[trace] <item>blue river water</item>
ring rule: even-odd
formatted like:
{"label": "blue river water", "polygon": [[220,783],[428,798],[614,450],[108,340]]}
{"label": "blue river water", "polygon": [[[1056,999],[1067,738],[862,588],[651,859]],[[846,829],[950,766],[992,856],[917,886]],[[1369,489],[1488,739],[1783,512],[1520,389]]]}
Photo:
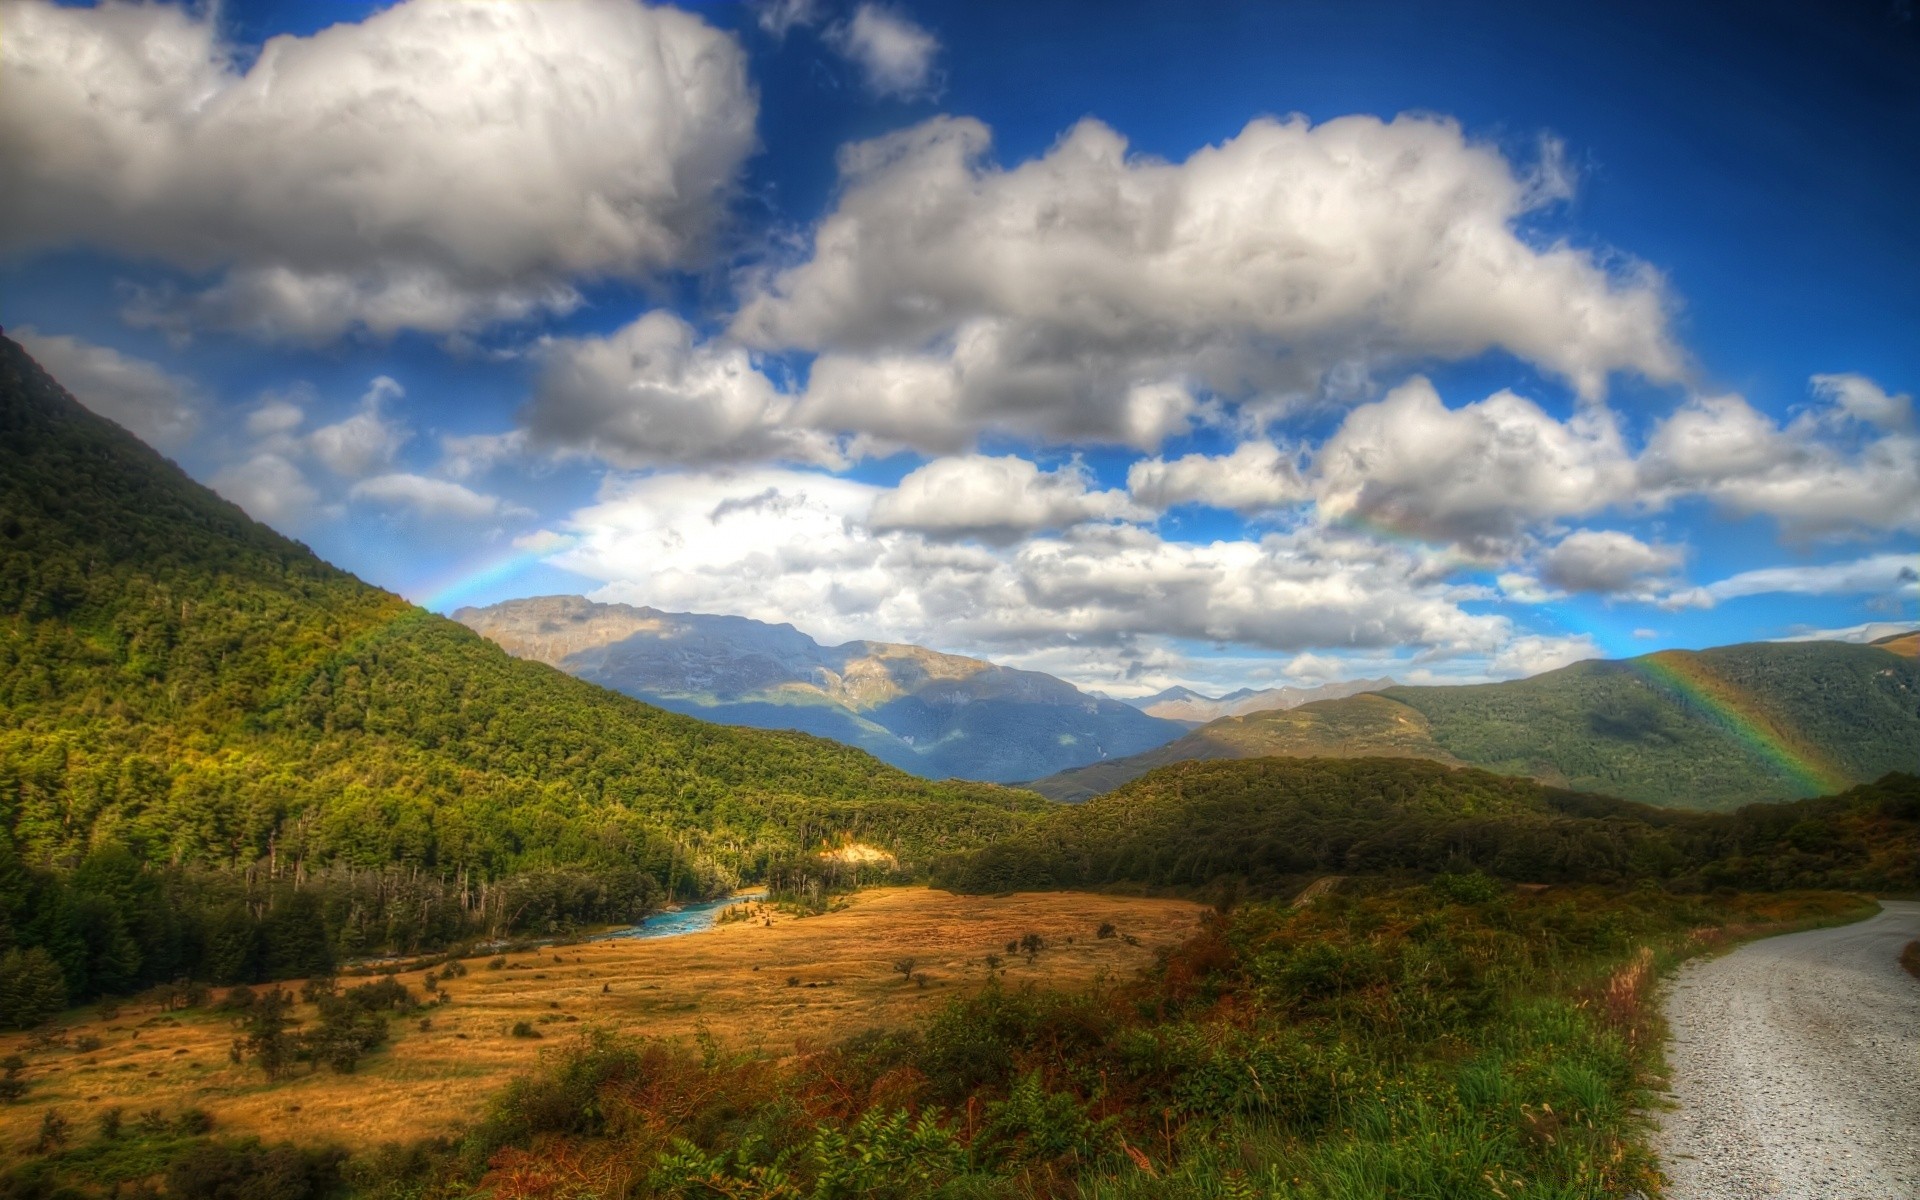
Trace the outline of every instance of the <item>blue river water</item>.
{"label": "blue river water", "polygon": [[703,932],[713,928],[721,912],[733,905],[764,898],[765,892],[755,891],[709,901],[686,905],[676,910],[657,913],[644,919],[640,924],[596,936],[594,940],[621,939],[651,939],[679,936]]}

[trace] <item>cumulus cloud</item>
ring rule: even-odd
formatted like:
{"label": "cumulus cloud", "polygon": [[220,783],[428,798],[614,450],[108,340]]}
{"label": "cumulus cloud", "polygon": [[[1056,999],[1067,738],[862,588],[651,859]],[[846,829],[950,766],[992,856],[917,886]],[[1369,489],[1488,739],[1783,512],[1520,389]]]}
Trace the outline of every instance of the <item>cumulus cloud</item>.
{"label": "cumulus cloud", "polygon": [[298,526],[310,516],[319,496],[298,465],[278,453],[262,451],[217,472],[210,485],[222,496],[238,505],[256,520],[280,528]]}
{"label": "cumulus cloud", "polygon": [[1575,530],[1550,549],[1541,559],[1541,573],[1546,582],[1570,592],[1613,594],[1636,589],[1644,591],[1681,564],[1685,555],[1677,547],[1649,544],[1619,530]]}
{"label": "cumulus cloud", "polygon": [[824,638],[883,637],[982,653],[1028,652],[1065,645],[1126,647],[1143,639],[1190,639],[1275,649],[1412,647],[1428,656],[1494,653],[1513,631],[1506,617],[1465,612],[1455,589],[1424,575],[1417,555],[1317,531],[1201,544],[1171,542],[1135,525],[1089,524],[1007,545],[949,541],[911,529],[877,529],[867,520],[885,489],[807,471],[756,469],[664,473],[611,481],[603,497],[554,530],[576,539],[552,561],[605,583],[598,597],[793,623]]}
{"label": "cumulus cloud", "polygon": [[[876,95],[911,99],[927,95],[938,89],[934,61],[940,48],[938,38],[905,16],[875,3],[862,3],[848,20],[831,29],[828,42],[860,68],[867,88]],[[790,3],[771,7],[762,13],[762,25],[775,13],[790,25],[794,21],[785,10],[791,7]]]}
{"label": "cumulus cloud", "polygon": [[1138,460],[1128,468],[1128,492],[1141,503],[1159,510],[1183,504],[1200,504],[1248,513],[1270,510],[1302,502],[1312,494],[1302,476],[1296,456],[1265,440],[1248,440],[1224,455],[1189,454],[1171,461],[1158,458]]}
{"label": "cumulus cloud", "polygon": [[1821,401],[1781,425],[1735,395],[1696,397],[1657,427],[1639,463],[1640,491],[1651,500],[1700,493],[1733,513],[1771,515],[1796,537],[1872,531],[1920,531],[1920,433],[1913,428],[1910,398],[1890,395],[1861,376],[1815,376],[1815,390]]}
{"label": "cumulus cloud", "polygon": [[194,382],[168,372],[153,362],[69,336],[46,334],[29,325],[11,330],[11,336],[88,409],[115,422],[155,448],[166,450],[184,445],[201,423],[205,401]]}
{"label": "cumulus cloud", "polygon": [[1119,133],[1093,119],[1073,127],[1045,154],[1006,170],[988,161],[989,130],[977,121],[945,117],[842,150],[840,200],[814,231],[809,256],[751,286],[732,331],[751,346],[817,352],[806,408],[814,424],[874,433],[938,452],[967,444],[982,429],[1151,447],[1186,426],[1201,391],[1232,400],[1308,389],[1343,363],[1463,357],[1501,347],[1598,396],[1615,370],[1676,379],[1683,358],[1670,339],[1663,285],[1645,269],[1610,270],[1591,254],[1563,245],[1535,246],[1515,232],[1520,220],[1565,193],[1564,175],[1551,167],[1527,173],[1445,120],[1404,116],[1389,122],[1354,116],[1319,124],[1263,119],[1176,164],[1133,154]]}
{"label": "cumulus cloud", "polygon": [[505,516],[532,516],[529,510],[508,504],[496,496],[480,493],[454,482],[408,473],[390,473],[362,480],[349,489],[350,498],[413,511],[424,516],[474,520]]}
{"label": "cumulus cloud", "polygon": [[1568,421],[1558,420],[1530,401],[1507,391],[1449,410],[1428,381],[1416,377],[1378,402],[1356,408],[1314,456],[1315,490],[1323,519],[1356,519],[1497,553],[1529,526],[1542,521],[1587,514],[1634,498],[1634,463],[1613,417],[1601,405],[1582,405]]}
{"label": "cumulus cloud", "polygon": [[640,276],[697,262],[754,136],[756,101],[735,40],[683,11],[622,0],[575,0],[562,4],[449,4],[412,0],[308,36],[275,36],[244,66],[218,34],[218,6],[105,4],[85,8],[12,0],[0,60],[10,99],[0,110],[0,245],[13,249],[85,243],[221,276],[209,290],[184,296],[150,295],[135,308],[151,323],[208,323],[318,340],[352,329],[453,331],[575,306],[579,278]]}
{"label": "cumulus cloud", "polygon": [[868,522],[876,530],[907,529],[941,537],[976,537],[993,542],[1010,542],[1038,530],[1059,529],[1086,522],[1141,515],[1121,490],[1094,491],[1090,473],[1076,463],[1043,472],[1035,463],[1017,456],[992,457],[975,455],[934,460],[908,474],[895,488],[876,497]]}
{"label": "cumulus cloud", "polygon": [[[391,464],[410,434],[403,425],[387,417],[381,410],[386,403],[404,397],[404,389],[390,377],[380,376],[374,379],[360,400],[358,412],[342,421],[321,427],[306,436],[306,444],[316,458],[335,474],[348,478],[358,478]],[[254,417],[261,417],[268,409],[258,409]]]}
{"label": "cumulus cloud", "polygon": [[1561,636],[1528,634],[1513,638],[1488,662],[1487,673],[1494,678],[1522,678],[1561,668],[1576,662],[1604,657],[1604,652],[1589,635]]}
{"label": "cumulus cloud", "polygon": [[543,368],[536,395],[522,416],[531,439],[547,447],[588,453],[620,467],[774,459],[834,464],[842,458],[832,438],[794,423],[794,402],[757,369],[745,349],[726,340],[702,341],[684,320],[666,311],[653,311],[606,337],[552,339],[542,348]]}

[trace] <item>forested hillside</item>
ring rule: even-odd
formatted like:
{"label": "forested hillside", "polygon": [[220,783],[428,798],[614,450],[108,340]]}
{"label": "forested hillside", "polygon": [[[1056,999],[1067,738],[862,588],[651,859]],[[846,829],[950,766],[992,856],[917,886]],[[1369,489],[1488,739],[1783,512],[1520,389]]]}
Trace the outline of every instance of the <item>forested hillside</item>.
{"label": "forested hillside", "polygon": [[247,517],[116,426],[82,409],[11,340],[0,339],[0,830],[0,947],[43,945],[62,959],[74,995],[195,969],[207,961],[210,914],[254,929],[242,975],[266,970],[260,938],[274,915],[310,904],[337,951],[422,942],[471,926],[476,914],[521,921],[624,918],[671,892],[710,891],[786,856],[847,837],[880,844],[908,861],[977,844],[1011,826],[1033,797],[983,785],[929,783],[886,767],[858,751],[807,736],[723,728],[666,712],[508,655],[466,629],[364,584]]}
{"label": "forested hillside", "polygon": [[1569,788],[1678,808],[1724,810],[1757,800],[1804,798],[1920,765],[1920,668],[1896,638],[1874,646],[1821,642],[1745,644],[1698,651],[1667,651],[1630,660],[1584,662],[1524,680],[1472,686],[1396,687],[1366,695],[1216,721],[1154,751],[1051,776],[1034,786],[1046,796],[1071,802],[1110,790],[1158,766],[1178,761],[1281,755],[1329,757],[1396,755],[1474,766]]}
{"label": "forested hillside", "polygon": [[1752,806],[1724,814],[1690,813],[1546,787],[1533,781],[1414,759],[1262,758],[1167,766],[1083,805],[1062,809],[988,847],[943,863],[937,875],[945,885],[967,892],[1135,884],[1192,889],[1231,880],[1265,892],[1284,891],[1324,874],[1411,875],[1478,870],[1517,882],[1618,884],[1654,880],[1676,890],[1818,888],[1905,892],[1920,889],[1920,776],[1897,773],[1833,797]]}

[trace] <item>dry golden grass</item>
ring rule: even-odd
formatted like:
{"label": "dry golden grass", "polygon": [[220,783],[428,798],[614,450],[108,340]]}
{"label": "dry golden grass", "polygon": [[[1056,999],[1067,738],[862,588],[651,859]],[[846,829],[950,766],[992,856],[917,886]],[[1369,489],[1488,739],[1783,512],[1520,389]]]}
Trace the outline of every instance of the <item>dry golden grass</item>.
{"label": "dry golden grass", "polygon": [[[914,887],[857,893],[845,909],[802,920],[776,914],[690,936],[647,941],[612,940],[513,954],[506,969],[489,970],[487,955],[467,960],[468,974],[443,984],[452,1002],[431,1011],[431,1029],[397,1018],[391,1043],[366,1058],[352,1076],[304,1070],[270,1084],[258,1069],[229,1061],[235,1031],[228,1019],[204,1010],[170,1014],[128,1004],[112,1021],[78,1012],[60,1026],[70,1048],[32,1050],[27,1034],[0,1035],[0,1057],[19,1052],[28,1059],[26,1100],[0,1108],[0,1156],[30,1140],[46,1107],[57,1106],[82,1129],[103,1109],[121,1106],[129,1118],[149,1108],[208,1110],[221,1132],[359,1147],[456,1131],[478,1114],[491,1094],[560,1038],[591,1025],[636,1034],[684,1038],[704,1028],[725,1044],[787,1054],[800,1042],[825,1043],[868,1028],[907,1025],[954,995],[985,985],[988,953],[1002,955],[1006,982],[1070,988],[1089,984],[1101,973],[1123,978],[1193,931],[1199,907],[1188,902],[1068,892],[970,898]],[[1049,945],[1032,964],[1005,951],[1007,942],[1037,932]],[[914,957],[924,988],[896,973],[895,963]],[[518,1020],[533,1023],[544,1039],[513,1038],[508,1032]],[[1104,921],[1140,944],[1095,937]],[[103,1042],[96,1052],[79,1052],[70,1045],[89,1035]],[[422,971],[400,976],[418,991]]]}

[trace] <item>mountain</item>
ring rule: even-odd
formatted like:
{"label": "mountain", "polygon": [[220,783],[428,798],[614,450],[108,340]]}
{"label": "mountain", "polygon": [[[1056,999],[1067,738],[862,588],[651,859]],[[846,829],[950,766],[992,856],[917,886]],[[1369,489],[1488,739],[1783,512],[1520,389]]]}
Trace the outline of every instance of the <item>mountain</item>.
{"label": "mountain", "polygon": [[1920,765],[1920,675],[1911,656],[1912,634],[1871,645],[1824,642],[1758,643],[1699,651],[1666,651],[1629,660],[1584,662],[1520,681],[1468,686],[1394,687],[1368,694],[1215,721],[1153,751],[1050,776],[1032,785],[1049,798],[1076,802],[1110,790],[1158,766],[1180,761],[1271,756],[1323,757],[1406,756],[1530,777],[1561,787],[1672,807],[1723,810],[1756,800],[1807,797]]}
{"label": "mountain", "polygon": [[1309,688],[1282,687],[1257,690],[1245,688],[1214,698],[1182,686],[1173,687],[1151,696],[1129,699],[1124,702],[1152,716],[1193,725],[1201,725],[1227,716],[1240,716],[1262,711],[1288,709],[1317,701],[1343,698],[1396,686],[1391,678],[1334,682]]}
{"label": "mountain", "polygon": [[680,613],[560,596],[517,600],[454,612],[454,618],[514,654],[672,710],[731,725],[799,730],[854,745],[895,766],[925,776],[1013,782],[1150,749],[1182,734],[1183,726],[1144,714],[1123,703],[1092,696],[1055,677],[908,645],[861,641],[826,647],[793,627],[736,617]]}
{"label": "mountain", "polygon": [[940,862],[935,882],[964,893],[1127,884],[1190,889],[1229,880],[1260,892],[1289,891],[1326,874],[1357,875],[1479,871],[1521,882],[1568,883],[1657,880],[1676,890],[1818,888],[1904,893],[1920,886],[1920,776],[1894,773],[1836,796],[1745,807],[1734,813],[1683,812],[1554,788],[1526,779],[1410,758],[1279,758],[1183,763],[1162,767],[1086,804],[1059,809],[987,846]]}
{"label": "mountain", "polygon": [[[0,946],[9,940],[8,862],[59,870],[104,847],[122,847],[132,863],[299,880],[330,870],[447,883],[454,904],[482,904],[487,882],[576,863],[600,864],[635,887],[709,890],[827,842],[860,838],[911,862],[1006,831],[1037,798],[984,784],[931,784],[836,743],[799,734],[727,728],[668,712],[510,655],[461,626],[360,581],[251,519],[114,424],[85,410],[12,341],[0,336],[0,832]],[[605,882],[537,900],[559,912]]]}

